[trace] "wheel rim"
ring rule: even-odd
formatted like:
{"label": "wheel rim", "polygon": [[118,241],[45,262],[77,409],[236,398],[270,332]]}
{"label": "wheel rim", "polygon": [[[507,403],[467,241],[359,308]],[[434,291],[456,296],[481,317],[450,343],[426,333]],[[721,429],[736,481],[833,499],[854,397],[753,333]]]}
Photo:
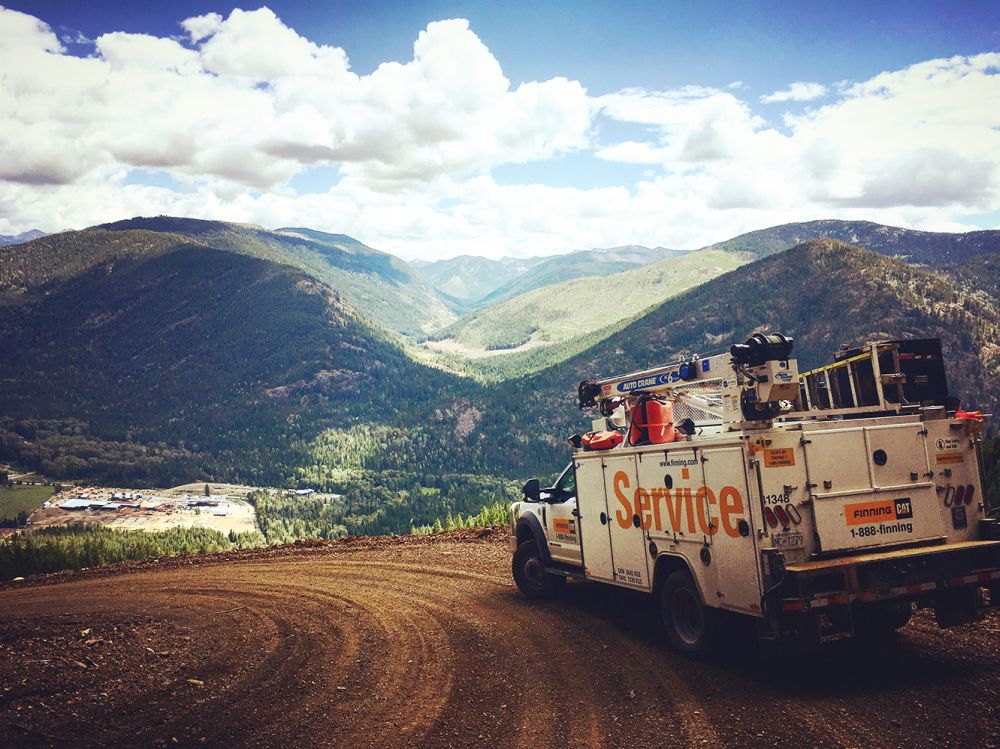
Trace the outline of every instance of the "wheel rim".
{"label": "wheel rim", "polygon": [[702,609],[700,603],[691,592],[683,588],[678,588],[673,593],[671,600],[671,616],[675,630],[678,636],[685,644],[694,645],[701,639],[704,629],[704,622]]}
{"label": "wheel rim", "polygon": [[537,557],[531,556],[526,561],[523,568],[525,578],[529,585],[534,588],[543,588],[545,571],[543,566]]}

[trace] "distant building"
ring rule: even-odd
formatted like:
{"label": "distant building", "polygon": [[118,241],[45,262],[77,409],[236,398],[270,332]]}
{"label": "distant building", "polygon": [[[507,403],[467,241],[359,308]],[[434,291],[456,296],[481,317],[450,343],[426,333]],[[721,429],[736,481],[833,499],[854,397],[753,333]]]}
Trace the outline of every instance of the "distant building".
{"label": "distant building", "polygon": [[91,499],[83,497],[78,497],[62,501],[59,505],[60,508],[66,510],[84,510],[93,508],[98,510],[103,504],[103,502],[96,502]]}

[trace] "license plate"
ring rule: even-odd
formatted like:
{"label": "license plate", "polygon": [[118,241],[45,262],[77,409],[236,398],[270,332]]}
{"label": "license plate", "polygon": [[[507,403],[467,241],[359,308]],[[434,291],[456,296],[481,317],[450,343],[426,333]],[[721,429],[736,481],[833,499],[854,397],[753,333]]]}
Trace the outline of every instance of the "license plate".
{"label": "license plate", "polygon": [[777,534],[772,537],[773,548],[799,548],[804,546],[804,535],[800,532]]}

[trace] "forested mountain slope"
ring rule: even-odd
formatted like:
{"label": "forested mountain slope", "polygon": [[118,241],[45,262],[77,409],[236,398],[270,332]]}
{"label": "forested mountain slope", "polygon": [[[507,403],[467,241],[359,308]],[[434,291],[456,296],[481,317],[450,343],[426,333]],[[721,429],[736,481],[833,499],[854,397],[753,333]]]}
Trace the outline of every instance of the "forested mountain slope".
{"label": "forested mountain slope", "polygon": [[802,370],[830,362],[840,343],[855,345],[876,338],[941,337],[944,349],[950,390],[967,407],[995,411],[1000,404],[1000,305],[996,299],[966,287],[943,273],[920,268],[833,240],[815,240],[740,268],[665,302],[597,345],[530,378],[504,383],[492,391],[503,403],[536,402],[531,411],[533,424],[562,436],[587,426],[589,420],[574,413],[575,389],[580,380],[633,371],[688,356],[717,353],[755,332],[780,331],[795,337],[795,354]]}
{"label": "forested mountain slope", "polygon": [[1000,250],[979,255],[962,263],[947,266],[945,270],[957,283],[970,289],[977,289],[988,295],[995,300],[1000,300]]}
{"label": "forested mountain slope", "polygon": [[689,253],[643,267],[599,277],[580,278],[540,288],[470,314],[430,336],[431,340],[452,342],[470,351],[513,349],[527,345],[557,343],[588,334],[624,319],[749,261],[752,256],[714,250]]}
{"label": "forested mountain slope", "polygon": [[560,255],[523,258],[503,258],[495,260],[467,255],[430,263],[416,262],[410,264],[441,293],[452,299],[464,310],[472,310],[496,304],[504,300],[550,285],[577,278],[608,276],[629,269],[647,265],[685,253],[661,247],[651,248],[635,245],[626,245],[604,249],[582,250]]}
{"label": "forested mountain slope", "polygon": [[451,512],[471,512],[510,493],[510,477],[551,464],[546,436],[532,434],[498,450],[496,441],[484,435],[476,385],[412,361],[389,334],[372,327],[338,292],[295,267],[200,244],[186,237],[162,232],[95,230],[69,234],[32,248],[30,263],[11,246],[0,255],[0,459],[55,478],[73,478],[123,485],[169,485],[203,478],[274,486],[303,484],[345,495],[336,520],[360,532],[403,532]]}
{"label": "forested mountain slope", "polygon": [[779,252],[813,239],[833,239],[881,254],[898,258],[914,264],[938,266],[965,261],[982,253],[1000,249],[1000,230],[971,231],[963,234],[919,231],[884,225],[866,221],[820,220],[787,224],[747,233],[709,246],[716,249],[750,253],[760,258]]}
{"label": "forested mountain slope", "polygon": [[[250,424],[313,410],[351,424],[359,411],[376,418],[394,414],[395,406],[381,394],[390,388],[412,401],[447,376],[416,365],[383,335],[369,326],[333,290],[292,267],[190,243],[175,235],[123,232],[114,235],[131,245],[134,253],[83,268],[66,278],[66,265],[51,265],[52,276],[19,296],[16,304],[0,307],[0,357],[4,362],[0,410],[14,419],[79,419],[104,438],[138,437],[208,447]],[[136,250],[149,240],[146,253]]]}
{"label": "forested mountain slope", "polygon": [[454,316],[432,288],[403,261],[389,254],[369,247],[350,237],[307,229],[288,228],[271,231],[250,225],[161,216],[152,218],[137,218],[103,225],[97,230],[122,231],[142,230],[177,234],[210,247],[295,266],[338,291],[367,318],[390,330],[409,335],[419,335],[453,320]]}

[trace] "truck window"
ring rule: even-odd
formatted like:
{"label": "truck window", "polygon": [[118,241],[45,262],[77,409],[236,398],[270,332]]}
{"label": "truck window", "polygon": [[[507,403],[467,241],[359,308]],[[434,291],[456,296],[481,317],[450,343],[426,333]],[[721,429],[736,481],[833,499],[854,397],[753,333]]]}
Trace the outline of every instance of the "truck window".
{"label": "truck window", "polygon": [[557,481],[554,487],[555,490],[553,499],[556,501],[563,501],[576,496],[576,490],[575,471],[572,462],[562,474]]}

